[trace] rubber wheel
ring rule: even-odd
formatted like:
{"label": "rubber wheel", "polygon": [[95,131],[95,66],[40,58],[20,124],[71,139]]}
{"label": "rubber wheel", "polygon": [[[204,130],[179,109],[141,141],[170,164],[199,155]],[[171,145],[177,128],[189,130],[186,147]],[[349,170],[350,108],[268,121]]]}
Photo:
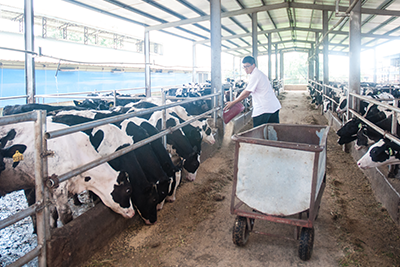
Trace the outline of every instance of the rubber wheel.
{"label": "rubber wheel", "polygon": [[314,228],[307,228],[303,227],[301,230],[300,237],[299,252],[299,256],[301,260],[306,261],[310,259],[312,254],[313,249],[314,237]]}
{"label": "rubber wheel", "polygon": [[248,228],[247,221],[246,217],[237,216],[233,227],[232,238],[233,236],[233,243],[239,246],[244,246],[247,242],[249,237],[250,229]]}

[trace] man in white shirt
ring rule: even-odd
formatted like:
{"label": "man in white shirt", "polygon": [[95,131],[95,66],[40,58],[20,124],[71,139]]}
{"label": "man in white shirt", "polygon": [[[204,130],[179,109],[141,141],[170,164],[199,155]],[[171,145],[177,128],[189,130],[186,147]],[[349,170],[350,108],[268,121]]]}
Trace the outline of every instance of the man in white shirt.
{"label": "man in white shirt", "polygon": [[279,109],[282,107],[274,92],[272,88],[269,80],[267,76],[256,67],[254,58],[250,56],[246,56],[242,61],[244,68],[247,74],[250,74],[249,79],[248,85],[236,99],[230,102],[226,102],[226,106],[224,107],[224,111],[229,110],[232,106],[248,97],[250,94],[252,95],[253,111],[252,115],[253,119],[253,127],[259,126],[259,125],[267,123],[279,123]]}

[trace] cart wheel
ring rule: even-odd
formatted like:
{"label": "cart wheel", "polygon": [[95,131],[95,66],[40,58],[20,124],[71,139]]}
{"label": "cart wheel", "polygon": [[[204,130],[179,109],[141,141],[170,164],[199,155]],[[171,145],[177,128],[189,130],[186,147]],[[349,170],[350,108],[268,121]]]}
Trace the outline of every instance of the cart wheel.
{"label": "cart wheel", "polygon": [[237,216],[234,225],[232,234],[233,239],[233,243],[239,246],[243,246],[247,243],[249,236],[250,230],[247,224],[247,221],[246,217]]}
{"label": "cart wheel", "polygon": [[301,260],[306,261],[310,259],[312,254],[314,239],[314,228],[309,228],[303,227],[301,230],[300,237],[299,252],[299,256]]}

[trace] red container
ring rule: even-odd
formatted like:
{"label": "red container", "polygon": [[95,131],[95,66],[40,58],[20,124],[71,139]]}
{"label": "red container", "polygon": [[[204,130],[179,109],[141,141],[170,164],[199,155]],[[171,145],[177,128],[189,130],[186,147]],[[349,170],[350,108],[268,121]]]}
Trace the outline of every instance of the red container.
{"label": "red container", "polygon": [[238,102],[228,110],[223,112],[223,119],[225,124],[229,123],[231,120],[241,112],[244,110],[244,107],[242,103],[240,102]]}

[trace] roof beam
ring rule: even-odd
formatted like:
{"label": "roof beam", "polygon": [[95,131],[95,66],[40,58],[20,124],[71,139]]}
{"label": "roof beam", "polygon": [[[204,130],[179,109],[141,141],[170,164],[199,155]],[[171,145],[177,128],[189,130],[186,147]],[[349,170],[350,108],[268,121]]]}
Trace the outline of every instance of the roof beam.
{"label": "roof beam", "polygon": [[[400,39],[400,36],[391,36],[387,34],[380,35],[376,34],[366,33],[365,34],[361,34],[361,37],[368,38],[373,38],[390,39],[395,40]],[[258,34],[266,34],[280,32],[288,31],[292,31],[293,29],[289,27],[288,27],[286,28],[285,28],[269,30],[258,32]],[[226,40],[243,37],[251,36],[251,33],[247,33],[245,34],[226,36],[222,37],[221,40]],[[311,29],[307,28],[295,27],[294,30],[299,31],[313,32],[317,32],[319,33],[323,31],[319,29]],[[350,34],[346,31],[333,31],[329,33],[331,34],[340,35],[347,35]],[[210,42],[209,40],[201,40],[203,41],[198,41],[194,43],[196,44],[202,44]],[[332,45],[337,45],[335,44],[330,41],[331,46]],[[400,29],[399,27],[398,30]]]}
{"label": "roof beam", "polygon": [[[252,8],[242,9],[234,11],[226,12],[221,13],[221,18],[232,17],[240,15],[259,12],[278,9],[281,8],[286,8],[288,7],[288,3],[284,3],[276,4],[272,4],[267,6],[263,6]],[[145,27],[145,31],[159,30],[171,27],[175,27],[183,25],[196,23],[199,22],[206,21],[210,20],[210,15],[206,15],[208,16],[203,16],[195,18],[173,22],[161,24],[153,26]]]}
{"label": "roof beam", "polygon": [[[320,5],[308,4],[293,2],[283,2],[278,4],[271,4],[266,6],[262,6],[253,8],[249,8],[237,10],[236,11],[224,12],[221,14],[221,18],[228,17],[232,17],[245,14],[260,12],[268,11],[283,8],[294,8],[318,10],[323,10],[335,12],[335,5]],[[172,22],[165,23],[157,25],[146,27],[145,31],[159,30],[171,27],[177,27],[183,25],[189,24],[193,24],[199,22],[206,21],[210,20],[210,15],[189,19]],[[361,14],[368,14],[400,17],[400,11],[394,10],[379,10],[375,9],[361,8]],[[339,6],[339,12],[345,12],[348,8]]]}

